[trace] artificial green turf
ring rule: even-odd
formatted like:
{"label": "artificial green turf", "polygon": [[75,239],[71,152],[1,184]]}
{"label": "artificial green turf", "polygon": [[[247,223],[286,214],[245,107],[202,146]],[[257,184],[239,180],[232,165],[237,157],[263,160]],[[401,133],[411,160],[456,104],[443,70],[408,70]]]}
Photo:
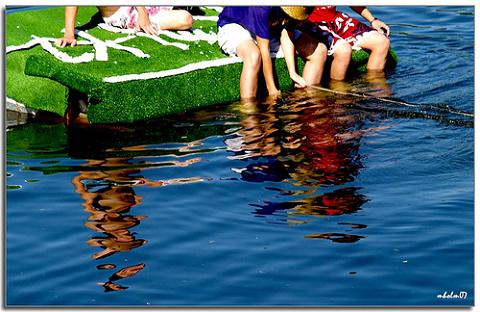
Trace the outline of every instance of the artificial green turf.
{"label": "artificial green turf", "polygon": [[[236,101],[239,97],[239,80],[242,64],[233,64],[200,70],[180,75],[156,79],[115,83],[103,83],[102,79],[110,76],[159,71],[181,67],[188,64],[208,60],[226,58],[216,43],[212,45],[204,41],[184,42],[190,46],[189,50],[184,51],[172,46],[163,46],[148,38],[138,37],[121,44],[141,49],[152,57],[139,58],[127,52],[108,48],[109,61],[105,62],[93,61],[88,63],[74,64],[63,63],[38,47],[29,50],[12,52],[7,55],[7,96],[26,104],[28,107],[47,110],[62,115],[66,108],[66,100],[68,87],[88,95],[90,103],[88,114],[89,121],[93,123],[109,123],[130,122],[151,119],[164,115],[186,111],[209,105]],[[22,44],[30,40],[30,35],[60,38],[63,25],[63,7],[43,10],[20,12],[7,15],[7,46]],[[280,90],[290,90],[294,85],[288,76],[284,59],[278,59],[274,63]],[[76,25],[85,25],[97,11],[91,7],[80,7]],[[90,34],[102,40],[118,38],[127,35],[110,33],[95,27],[88,30]],[[364,51],[353,52],[353,66],[363,71],[369,54]],[[199,28],[206,32],[216,31],[216,23],[212,21],[196,21],[193,28]],[[68,47],[62,50],[73,56],[93,50],[93,46],[78,46],[74,48]],[[161,37],[165,40],[172,41],[169,37]],[[394,64],[397,58],[393,53]],[[211,9],[207,14],[213,14]]]}
{"label": "artificial green turf", "polygon": [[[6,96],[26,105],[30,108],[49,111],[63,116],[67,106],[67,97],[68,89],[63,85],[53,80],[39,77],[28,76],[24,74],[25,65],[27,58],[34,55],[44,56],[47,53],[39,46],[26,50],[13,52],[6,55]],[[6,14],[6,46],[19,45],[26,43],[31,39],[31,35],[46,37],[61,37],[60,31],[63,27],[63,8],[44,10],[24,11],[16,13]],[[96,10],[95,8],[84,8],[79,12],[78,25],[85,23]]]}

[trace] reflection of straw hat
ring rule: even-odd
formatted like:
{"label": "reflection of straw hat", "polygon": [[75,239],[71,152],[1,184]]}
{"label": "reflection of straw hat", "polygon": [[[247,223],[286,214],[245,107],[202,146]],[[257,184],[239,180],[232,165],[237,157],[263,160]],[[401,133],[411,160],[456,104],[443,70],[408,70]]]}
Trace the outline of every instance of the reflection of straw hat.
{"label": "reflection of straw hat", "polygon": [[285,13],[290,17],[296,20],[305,20],[307,19],[309,15],[307,11],[307,7],[303,6],[280,6],[284,13]]}

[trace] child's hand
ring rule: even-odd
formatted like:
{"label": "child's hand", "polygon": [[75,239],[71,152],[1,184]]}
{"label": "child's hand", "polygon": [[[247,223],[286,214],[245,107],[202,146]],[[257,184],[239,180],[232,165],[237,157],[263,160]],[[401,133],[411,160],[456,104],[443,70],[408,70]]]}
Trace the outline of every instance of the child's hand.
{"label": "child's hand", "polygon": [[274,89],[268,90],[269,92],[269,96],[275,97],[281,95],[281,91],[276,88]]}
{"label": "child's hand", "polygon": [[296,88],[304,88],[306,87],[306,83],[303,77],[302,77],[296,73],[290,75],[291,79],[294,81],[295,87]]}
{"label": "child's hand", "polygon": [[372,28],[373,28],[388,37],[389,37],[390,31],[389,26],[384,23],[383,21],[376,19],[371,24]]}
{"label": "child's hand", "polygon": [[139,13],[138,18],[136,29],[138,31],[143,31],[148,34],[153,35],[158,35],[158,31],[154,25],[151,22],[149,18],[148,12],[144,9],[137,9]]}
{"label": "child's hand", "polygon": [[71,35],[66,35],[62,38],[58,39],[57,38],[56,45],[62,48],[67,47],[65,46],[69,45],[72,47],[76,46],[77,45],[77,41],[74,35],[70,36]]}

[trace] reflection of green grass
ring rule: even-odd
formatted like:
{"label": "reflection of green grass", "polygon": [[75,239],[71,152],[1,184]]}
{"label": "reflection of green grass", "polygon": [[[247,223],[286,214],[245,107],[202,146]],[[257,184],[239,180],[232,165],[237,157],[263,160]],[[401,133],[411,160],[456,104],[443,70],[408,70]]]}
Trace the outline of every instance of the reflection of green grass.
{"label": "reflection of green grass", "polygon": [[[211,45],[205,41],[185,42],[190,46],[189,50],[184,51],[172,46],[163,46],[150,39],[138,37],[121,44],[141,49],[152,57],[145,59],[139,58],[127,52],[108,48],[109,62],[93,61],[89,63],[71,64],[60,62],[39,47],[28,50],[9,53],[7,57],[7,96],[36,109],[42,109],[62,115],[66,109],[67,87],[87,94],[92,104],[89,109],[89,120],[94,123],[130,122],[155,118],[163,115],[186,111],[208,105],[230,102],[239,99],[239,78],[242,64],[235,64],[202,70],[165,78],[109,84],[101,82],[104,77],[136,73],[151,72],[177,68],[191,63],[227,57],[221,53],[217,44]],[[22,44],[30,40],[31,34],[46,37],[60,37],[63,26],[63,7],[51,9],[19,12],[8,14],[6,20],[7,46]],[[275,62],[275,69],[281,90],[289,90],[294,86],[288,76],[284,60],[280,59]],[[97,10],[92,7],[80,7],[77,26],[86,24]],[[88,30],[89,34],[103,40],[124,37],[124,34],[115,34],[96,28]],[[68,47],[62,50],[73,57],[93,50],[92,46],[80,46],[73,48]],[[196,21],[194,27],[199,28],[206,32],[216,31],[216,23],[211,21]],[[368,53],[354,53],[354,62],[365,64]],[[165,40],[173,40],[167,37],[161,37]]]}
{"label": "reflection of green grass", "polygon": [[[48,154],[48,158],[63,157],[66,155],[67,134],[65,132],[65,126],[62,124],[54,124],[54,125],[35,123],[28,123],[14,128],[7,132],[6,139],[7,156],[17,159],[22,159],[43,158]],[[8,161],[7,166],[23,166],[23,163],[15,161]]]}
{"label": "reflection of green grass", "polygon": [[7,185],[7,190],[17,190],[22,188],[22,186],[20,185]]}

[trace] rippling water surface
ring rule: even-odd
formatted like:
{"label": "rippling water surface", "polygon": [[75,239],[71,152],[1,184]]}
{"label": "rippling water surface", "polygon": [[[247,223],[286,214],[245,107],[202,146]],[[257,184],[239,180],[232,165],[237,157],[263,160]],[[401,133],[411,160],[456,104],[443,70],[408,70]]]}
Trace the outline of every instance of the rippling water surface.
{"label": "rippling water surface", "polygon": [[[227,305],[293,305],[297,306],[342,305],[473,305],[473,119],[454,111],[473,112],[473,7],[371,7],[373,12],[392,26],[392,44],[399,57],[398,67],[384,78],[365,75],[352,78],[347,84],[327,85],[339,91],[389,96],[422,106],[407,106],[310,89],[283,95],[281,100],[231,104],[129,127],[68,129],[61,124],[30,123],[7,129],[6,198],[6,304],[11,305],[150,305],[154,306]],[[442,299],[437,296],[452,293],[468,292],[467,299]]]}

